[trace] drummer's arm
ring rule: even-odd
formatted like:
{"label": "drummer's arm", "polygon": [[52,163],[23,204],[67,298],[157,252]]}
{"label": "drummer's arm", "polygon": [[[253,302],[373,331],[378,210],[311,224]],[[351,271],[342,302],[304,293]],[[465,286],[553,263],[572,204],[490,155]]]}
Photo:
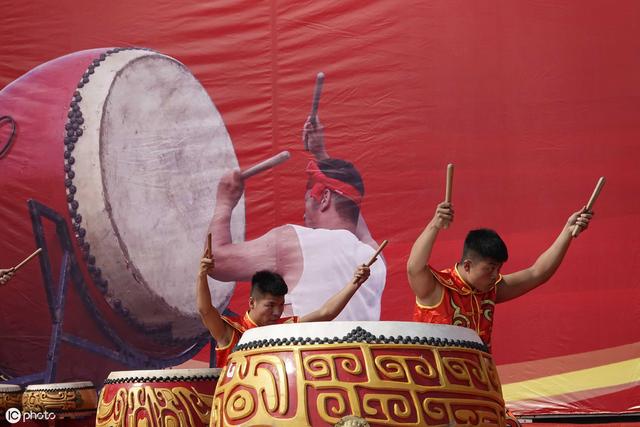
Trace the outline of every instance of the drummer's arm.
{"label": "drummer's arm", "polygon": [[407,276],[409,284],[416,297],[416,301],[421,305],[430,306],[436,303],[440,298],[441,289],[439,286],[428,265],[432,250],[440,230],[446,228],[453,219],[453,210],[450,203],[444,202],[438,205],[434,216],[413,244],[407,263]]}
{"label": "drummer's arm", "polygon": [[218,310],[211,304],[211,296],[209,290],[207,278],[207,272],[212,266],[212,260],[206,257],[201,259],[200,268],[197,279],[196,284],[197,304],[199,313],[203,323],[217,343],[218,347],[223,347],[229,344],[232,336],[232,329],[222,318]]}
{"label": "drummer's arm", "polygon": [[255,271],[266,270],[277,272],[284,276],[292,268],[301,263],[301,250],[295,230],[289,225],[285,225],[273,229],[258,238],[242,242],[223,242],[213,237],[213,250],[216,255],[216,267],[214,271],[210,271],[209,275],[216,280],[227,281],[250,281]]}
{"label": "drummer's arm", "polygon": [[[326,149],[324,138],[324,129],[317,116],[315,122],[312,122],[309,117],[304,124],[302,138],[305,145],[318,161],[330,158],[330,157]],[[355,234],[358,239],[364,243],[370,246],[375,250],[377,249],[379,245],[373,238],[361,213],[360,213],[357,224]]]}
{"label": "drummer's arm", "polygon": [[360,287],[368,278],[370,274],[370,268],[364,265],[360,265],[356,271],[352,279],[343,289],[326,301],[324,305],[319,309],[300,318],[299,322],[308,322],[327,321],[332,320],[337,317],[347,304]]}
{"label": "drummer's arm", "polygon": [[282,270],[299,263],[301,252],[295,230],[290,226],[283,226],[275,228],[262,236],[250,241],[233,242],[231,234],[231,220],[232,212],[241,197],[244,190],[244,184],[238,170],[229,172],[222,177],[218,186],[216,204],[209,230],[212,236],[212,249],[216,256],[216,270],[208,272],[212,278],[223,281],[249,281],[255,271],[264,270],[274,271],[284,275]]}
{"label": "drummer's arm", "polygon": [[532,290],[548,281],[556,272],[568,250],[573,238],[572,234],[574,229],[579,226],[583,230],[587,228],[592,214],[581,210],[572,214],[559,234],[556,239],[548,249],[540,255],[533,265],[523,270],[503,276],[503,282],[497,288],[496,302],[501,303],[518,297]]}

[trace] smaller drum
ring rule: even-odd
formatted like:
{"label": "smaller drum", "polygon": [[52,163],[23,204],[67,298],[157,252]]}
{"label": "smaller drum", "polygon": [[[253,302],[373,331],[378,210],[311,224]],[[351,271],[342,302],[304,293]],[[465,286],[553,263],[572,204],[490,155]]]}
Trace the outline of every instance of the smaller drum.
{"label": "smaller drum", "polygon": [[95,426],[132,426],[144,425],[149,427],[158,426],[208,426],[211,414],[212,399],[221,370],[216,368],[209,369],[179,369],[112,372],[106,380],[100,396]]}
{"label": "smaller drum", "polygon": [[97,395],[96,390],[92,382],[72,382],[68,383],[40,384],[27,386],[22,397],[23,414],[26,420],[38,425],[73,426],[92,426],[94,421],[97,403]]}
{"label": "smaller drum", "polygon": [[4,420],[6,410],[13,408],[22,409],[22,396],[23,392],[21,387],[17,385],[11,384],[0,384],[0,420]]}

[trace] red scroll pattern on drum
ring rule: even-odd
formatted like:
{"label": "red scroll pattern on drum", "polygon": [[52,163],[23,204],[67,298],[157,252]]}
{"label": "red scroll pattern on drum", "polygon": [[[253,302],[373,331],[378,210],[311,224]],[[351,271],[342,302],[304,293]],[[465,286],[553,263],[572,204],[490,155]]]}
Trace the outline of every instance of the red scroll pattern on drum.
{"label": "red scroll pattern on drum", "polygon": [[205,426],[209,425],[213,394],[220,369],[149,371],[124,371],[111,373],[101,393],[96,420],[96,426],[132,426],[145,425],[149,427],[159,426]]}
{"label": "red scroll pattern on drum", "polygon": [[427,426],[454,425],[483,426],[504,424],[504,404],[494,362],[488,353],[476,349],[452,346],[444,348],[422,344],[336,343],[326,344],[266,347],[237,351],[232,354],[216,390],[213,406],[212,426],[279,423],[289,421],[296,425],[333,425],[343,417],[352,414],[364,418],[372,425],[423,425]]}

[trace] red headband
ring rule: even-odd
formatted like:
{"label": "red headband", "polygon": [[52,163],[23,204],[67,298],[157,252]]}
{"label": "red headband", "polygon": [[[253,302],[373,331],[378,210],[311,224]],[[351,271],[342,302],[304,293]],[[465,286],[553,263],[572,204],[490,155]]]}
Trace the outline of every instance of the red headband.
{"label": "red headband", "polygon": [[351,200],[359,206],[360,206],[362,199],[362,195],[354,186],[339,180],[326,176],[319,168],[316,162],[312,160],[307,166],[306,171],[309,177],[311,195],[317,202],[321,201],[323,190],[328,189]]}

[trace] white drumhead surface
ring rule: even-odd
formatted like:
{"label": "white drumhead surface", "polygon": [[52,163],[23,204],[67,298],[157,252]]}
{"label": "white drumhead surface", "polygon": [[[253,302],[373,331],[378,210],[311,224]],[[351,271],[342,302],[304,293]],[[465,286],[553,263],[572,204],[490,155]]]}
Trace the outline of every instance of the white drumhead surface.
{"label": "white drumhead surface", "polygon": [[12,384],[0,384],[0,393],[10,393],[19,392],[22,390],[20,386]]}
{"label": "white drumhead surface", "polygon": [[153,370],[118,371],[111,372],[108,377],[109,380],[118,380],[138,378],[173,378],[177,379],[189,377],[219,377],[221,370],[220,368],[199,368],[197,369],[175,369]]}
{"label": "white drumhead surface", "polygon": [[30,385],[26,387],[25,391],[52,391],[61,390],[74,389],[93,388],[94,386],[92,382],[86,381],[84,382],[55,383],[47,384],[36,384]]}
{"label": "white drumhead surface", "polygon": [[416,322],[374,321],[357,322],[353,321],[334,321],[330,322],[320,322],[274,325],[255,328],[246,331],[240,339],[239,344],[245,344],[249,342],[267,339],[304,338],[326,338],[331,339],[335,337],[341,338],[349,334],[355,329],[359,327],[376,336],[395,337],[399,336],[408,337],[460,340],[483,344],[478,335],[472,329],[448,325],[432,324]]}
{"label": "white drumhead surface", "polygon": [[[76,198],[86,231],[86,239],[104,278],[108,280],[107,298],[113,306],[122,306],[136,322],[152,328],[170,326],[172,337],[188,339],[205,331],[196,312],[195,282],[207,230],[215,205],[217,183],[224,172],[239,167],[233,146],[220,114],[202,86],[184,65],[169,57],[149,51],[133,50],[110,54],[80,91],[82,98],[80,105],[84,120],[83,132],[74,149]],[[221,283],[211,280],[214,305],[224,310],[233,291],[234,283]],[[242,240],[244,233],[244,203],[242,199],[232,217],[232,233],[234,240]]]}

